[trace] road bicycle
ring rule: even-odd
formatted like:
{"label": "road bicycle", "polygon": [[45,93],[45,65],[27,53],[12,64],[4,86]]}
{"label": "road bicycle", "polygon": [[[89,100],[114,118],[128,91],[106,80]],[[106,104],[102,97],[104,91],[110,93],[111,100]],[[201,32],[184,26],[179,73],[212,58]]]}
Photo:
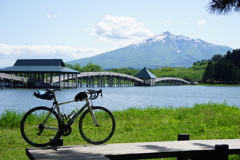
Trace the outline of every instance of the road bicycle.
{"label": "road bicycle", "polygon": [[[55,93],[56,89],[46,89],[46,92],[40,91],[34,92],[34,95],[39,98],[44,99],[50,100],[54,99],[53,104],[51,108],[43,106],[36,107],[30,110],[24,115],[22,119],[20,128],[22,136],[25,141],[31,145],[38,147],[42,147],[50,145],[54,143],[62,136],[68,136],[72,131],[71,126],[77,118],[80,115],[79,124],[78,123],[80,133],[84,140],[92,144],[102,144],[108,141],[114,134],[116,125],[114,116],[109,110],[101,106],[93,106],[92,100],[97,99],[101,95],[102,97],[102,90],[86,90],[88,91],[78,93],[73,100],[60,103],[58,103]],[[60,106],[65,104],[72,103],[79,101],[87,101],[79,110],[71,112],[69,115],[63,114],[60,109]]]}

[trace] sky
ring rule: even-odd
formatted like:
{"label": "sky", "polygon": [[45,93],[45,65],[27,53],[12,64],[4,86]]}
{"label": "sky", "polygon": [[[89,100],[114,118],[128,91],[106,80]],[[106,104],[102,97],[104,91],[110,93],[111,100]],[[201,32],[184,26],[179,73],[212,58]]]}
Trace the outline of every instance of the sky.
{"label": "sky", "polygon": [[169,1],[157,0],[117,0],[113,1],[107,0],[25,0],[0,0],[0,67],[12,66],[17,59],[54,58],[61,59],[65,62],[72,60],[89,57],[119,48],[159,35],[167,31],[176,35],[183,35],[194,39],[199,38],[205,41],[215,44],[228,46],[234,49],[240,48],[239,40],[240,34],[239,28],[240,24],[240,12],[233,12],[226,15],[222,15],[210,14],[207,7],[210,0],[200,0],[196,1],[190,0],[173,0]]}

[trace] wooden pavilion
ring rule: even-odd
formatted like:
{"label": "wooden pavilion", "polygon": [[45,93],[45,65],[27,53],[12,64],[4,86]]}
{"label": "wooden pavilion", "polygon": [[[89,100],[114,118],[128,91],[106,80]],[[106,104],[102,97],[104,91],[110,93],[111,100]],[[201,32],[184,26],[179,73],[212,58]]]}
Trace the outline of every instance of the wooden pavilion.
{"label": "wooden pavilion", "polygon": [[151,86],[155,85],[156,79],[157,77],[152,73],[145,67],[144,68],[144,69],[140,71],[140,72],[135,75],[135,77],[142,79],[144,81],[144,85],[147,86]]}
{"label": "wooden pavilion", "polygon": [[0,72],[5,73],[11,74],[24,77],[27,78],[27,87],[30,88],[45,88],[49,87],[54,88],[76,88],[77,86],[77,74],[79,74],[79,72],[75,70],[65,67],[65,64],[64,64],[62,59],[18,59],[12,67],[5,68],[0,70]]}

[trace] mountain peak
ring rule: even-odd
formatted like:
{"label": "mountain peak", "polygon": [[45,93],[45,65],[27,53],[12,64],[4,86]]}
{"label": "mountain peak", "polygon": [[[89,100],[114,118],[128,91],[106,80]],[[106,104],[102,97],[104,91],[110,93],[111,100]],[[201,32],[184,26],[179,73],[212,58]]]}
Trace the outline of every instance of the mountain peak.
{"label": "mountain peak", "polygon": [[161,43],[174,44],[176,45],[180,43],[190,43],[194,46],[203,45],[213,46],[215,45],[204,41],[200,39],[196,39],[190,38],[186,36],[180,35],[175,35],[171,33],[168,31],[166,31],[159,35],[157,35],[153,37],[136,43],[132,44],[133,47],[138,47],[145,44],[146,45],[150,45],[158,43],[160,44]]}
{"label": "mountain peak", "polygon": [[161,34],[168,35],[173,35],[168,31],[164,32]]}
{"label": "mountain peak", "polygon": [[[154,36],[152,39],[156,39],[161,40],[166,38],[167,37],[172,37],[176,36],[172,34],[168,31],[164,32],[162,34]],[[150,39],[151,39],[151,38],[150,37]]]}
{"label": "mountain peak", "polygon": [[162,34],[154,36],[154,37],[147,39],[144,40],[133,44],[133,46],[135,46],[136,47],[141,45],[145,43],[146,44],[156,43],[158,42],[165,43],[168,38],[170,41],[185,40],[194,40],[190,38],[185,36],[179,35],[175,35],[171,33],[168,31],[165,32],[162,33]]}

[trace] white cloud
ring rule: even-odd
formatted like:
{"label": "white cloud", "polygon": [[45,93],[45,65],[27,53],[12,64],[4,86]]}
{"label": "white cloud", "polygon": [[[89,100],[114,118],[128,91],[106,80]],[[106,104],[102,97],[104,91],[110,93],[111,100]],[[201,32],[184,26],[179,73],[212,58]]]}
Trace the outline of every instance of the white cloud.
{"label": "white cloud", "polygon": [[77,48],[66,46],[60,46],[40,45],[34,45],[30,46],[22,45],[14,45],[0,44],[0,66],[12,66],[17,59],[45,59],[49,58],[50,59],[52,58],[63,59],[64,62],[67,61],[82,58],[88,57],[96,55],[100,53],[106,52],[107,51],[103,49],[85,48],[86,49],[81,48]]}
{"label": "white cloud", "polygon": [[132,17],[126,16],[113,16],[107,15],[109,16],[105,16],[103,21],[99,22],[93,31],[96,35],[102,36],[98,39],[98,43],[110,44],[114,49],[126,46],[141,40],[149,38],[154,36],[154,35],[149,29],[145,28],[143,23],[137,21],[137,19]]}
{"label": "white cloud", "polygon": [[95,30],[95,33],[101,36],[106,37],[112,39],[135,39],[144,38],[153,37],[154,35],[151,31],[144,27],[143,23],[139,22],[137,22],[137,20],[138,19],[127,16],[111,16],[107,15],[109,16],[105,16],[104,20],[98,23]]}
{"label": "white cloud", "polygon": [[202,19],[198,21],[197,24],[197,25],[201,26],[206,24],[207,23],[205,19]]}

